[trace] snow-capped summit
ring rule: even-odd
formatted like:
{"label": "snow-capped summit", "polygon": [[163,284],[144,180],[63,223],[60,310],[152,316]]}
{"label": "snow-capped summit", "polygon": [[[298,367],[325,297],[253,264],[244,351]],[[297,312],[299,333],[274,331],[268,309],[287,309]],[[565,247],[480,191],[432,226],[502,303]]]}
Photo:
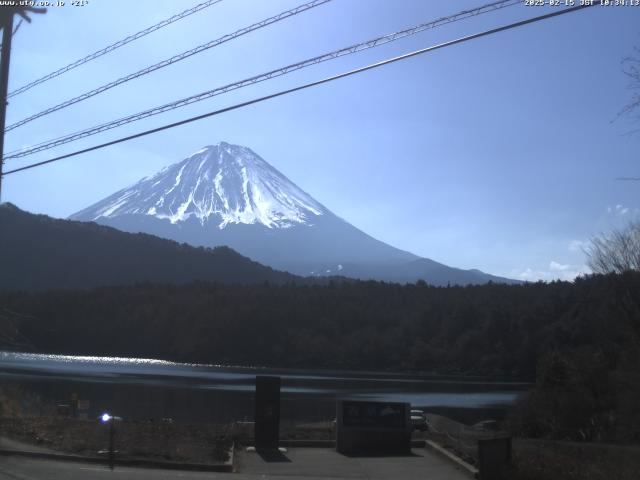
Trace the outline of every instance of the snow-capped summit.
{"label": "snow-capped summit", "polygon": [[112,218],[129,214],[140,214],[168,220],[173,224],[184,221],[192,217],[196,218],[202,223],[213,221],[221,230],[230,224],[261,224],[269,228],[286,228],[298,224],[313,225],[315,217],[327,213],[327,209],[298,187],[249,148],[221,142],[216,145],[204,147],[182,161],[164,168],[156,174],[140,181],[73,215],[71,219],[90,219],[96,221],[102,218]]}

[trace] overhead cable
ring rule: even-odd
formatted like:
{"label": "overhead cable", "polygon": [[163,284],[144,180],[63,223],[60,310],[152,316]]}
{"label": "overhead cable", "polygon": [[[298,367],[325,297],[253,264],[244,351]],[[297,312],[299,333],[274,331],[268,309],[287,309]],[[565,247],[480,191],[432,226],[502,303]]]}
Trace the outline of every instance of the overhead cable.
{"label": "overhead cable", "polygon": [[46,160],[10,170],[4,173],[3,176],[38,167],[68,158],[100,149],[155,133],[214,116],[295,92],[327,83],[419,55],[454,45],[466,42],[490,35],[554,17],[574,12],[594,6],[595,2],[567,8],[542,15],[463,37],[436,45],[421,49],[336,75],[264,96],[183,120],[100,144]]}
{"label": "overhead cable", "polygon": [[61,75],[86,63],[115,50],[129,43],[193,14],[222,1],[223,0],[208,0],[206,1],[164,20],[114,43],[67,65],[59,69],[33,81],[9,93],[6,98],[15,96],[51,79]]}
{"label": "overhead cable", "polygon": [[296,71],[304,68],[388,43],[440,26],[501,8],[519,4],[521,0],[501,0],[476,8],[424,23],[347,47],[329,52],[318,56],[245,79],[140,112],[51,140],[46,141],[23,149],[10,152],[5,159],[20,158],[109,130],[133,122],[210,98],[219,95]]}
{"label": "overhead cable", "polygon": [[186,51],[130,74],[105,84],[101,86],[49,108],[25,118],[6,127],[4,132],[8,132],[25,124],[44,116],[60,110],[104,92],[117,86],[143,76],[160,69],[227,42],[254,31],[303,12],[323,4],[327,3],[332,0],[314,0],[266,19]]}

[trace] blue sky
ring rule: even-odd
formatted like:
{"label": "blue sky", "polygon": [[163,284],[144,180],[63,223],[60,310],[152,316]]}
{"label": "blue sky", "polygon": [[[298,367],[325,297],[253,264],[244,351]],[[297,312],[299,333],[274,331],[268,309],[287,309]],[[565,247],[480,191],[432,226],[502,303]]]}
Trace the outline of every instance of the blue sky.
{"label": "blue sky", "polygon": [[[2,199],[30,211],[63,218],[205,146],[222,140],[250,147],[332,211],[378,239],[445,264],[530,280],[568,279],[585,270],[581,247],[588,239],[639,216],[640,183],[615,181],[615,177],[640,176],[640,135],[625,135],[638,125],[625,118],[613,121],[632,95],[620,61],[640,45],[640,7],[597,7],[441,50],[298,93],[4,178]],[[245,36],[7,133],[7,152],[219,86],[386,33],[487,3],[482,1],[390,0],[337,0]],[[302,3],[289,0],[226,0],[13,98],[8,105],[8,124],[141,68]],[[13,40],[10,90],[198,3],[194,0],[89,0],[88,5],[55,7],[20,27]],[[549,8],[518,5],[421,33],[385,46],[345,57],[19,160],[7,160],[5,170],[290,87],[447,40],[546,12]]]}

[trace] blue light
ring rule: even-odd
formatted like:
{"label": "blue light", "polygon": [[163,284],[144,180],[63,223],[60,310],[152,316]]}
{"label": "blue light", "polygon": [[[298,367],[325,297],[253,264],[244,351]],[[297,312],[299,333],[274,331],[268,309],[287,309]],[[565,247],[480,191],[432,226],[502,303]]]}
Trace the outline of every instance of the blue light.
{"label": "blue light", "polygon": [[111,417],[108,413],[104,413],[100,418],[101,418],[101,421],[105,423],[111,420],[114,417]]}

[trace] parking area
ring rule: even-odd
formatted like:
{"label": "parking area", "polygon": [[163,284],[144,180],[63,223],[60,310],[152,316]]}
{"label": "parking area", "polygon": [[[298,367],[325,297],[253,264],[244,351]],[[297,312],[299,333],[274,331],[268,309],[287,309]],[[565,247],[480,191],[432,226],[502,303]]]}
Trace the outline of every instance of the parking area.
{"label": "parking area", "polygon": [[343,455],[330,448],[292,448],[278,455],[266,455],[254,452],[240,451],[236,453],[236,470],[240,473],[251,477],[258,476],[262,478],[337,478],[394,479],[420,479],[429,478],[441,480],[469,480],[468,476],[440,457],[423,448],[413,448],[410,454],[394,456],[349,456]]}

